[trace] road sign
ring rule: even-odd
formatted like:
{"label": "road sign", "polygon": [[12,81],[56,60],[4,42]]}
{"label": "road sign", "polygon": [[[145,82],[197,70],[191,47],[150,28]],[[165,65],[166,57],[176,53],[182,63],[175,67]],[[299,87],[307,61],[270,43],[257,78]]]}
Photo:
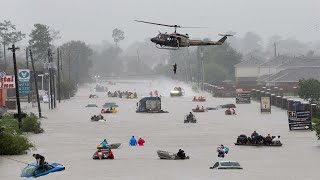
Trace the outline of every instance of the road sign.
{"label": "road sign", "polygon": [[289,129],[292,130],[311,130],[312,128],[311,116],[311,112],[306,110],[303,110],[299,111],[288,111],[288,115]]}
{"label": "road sign", "polygon": [[261,113],[271,113],[271,97],[269,96],[265,96],[267,97],[261,97],[260,105],[261,107]]}
{"label": "road sign", "polygon": [[20,81],[23,82],[29,82],[30,78],[30,70],[28,69],[19,69],[18,72],[18,79],[20,83]]}
{"label": "road sign", "polygon": [[19,69],[18,72],[18,81],[19,79],[18,84],[19,94],[29,94],[30,88],[30,70],[28,69]]}

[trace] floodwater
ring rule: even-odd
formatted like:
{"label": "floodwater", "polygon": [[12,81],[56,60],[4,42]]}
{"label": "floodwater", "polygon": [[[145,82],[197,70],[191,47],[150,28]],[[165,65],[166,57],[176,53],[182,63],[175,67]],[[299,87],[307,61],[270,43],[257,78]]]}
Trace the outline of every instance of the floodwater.
{"label": "floodwater", "polygon": [[[80,88],[76,96],[70,100],[62,101],[55,110],[47,110],[47,104],[43,107],[45,116],[49,119],[43,119],[42,122],[45,133],[38,135],[30,135],[31,140],[36,145],[36,149],[26,155],[9,157],[26,162],[33,162],[32,153],[40,153],[46,157],[46,161],[62,163],[66,166],[66,171],[50,174],[40,178],[51,180],[87,180],[92,179],[96,180],[109,179],[115,180],[122,179],[160,179],[196,180],[200,179],[235,180],[290,180],[298,179],[311,180],[318,180],[320,156],[320,143],[316,138],[314,132],[307,131],[289,132],[286,111],[273,107],[272,114],[260,114],[259,104],[255,102],[248,104],[238,105],[237,110],[238,116],[224,116],[224,109],[196,114],[198,122],[194,124],[184,124],[183,119],[197,104],[214,107],[220,104],[229,103],[234,103],[235,99],[217,99],[206,94],[207,102],[201,103],[191,102],[192,96],[197,94],[192,92],[186,85],[171,81],[159,80],[150,81],[146,80],[135,81],[131,80],[124,80],[114,86],[108,85],[109,90],[114,91],[118,89],[122,90],[137,91],[139,96],[147,96],[149,91],[157,89],[162,96],[162,108],[171,112],[166,114],[145,114],[135,113],[136,104],[137,100],[109,98],[104,93],[95,93],[101,96],[97,99],[88,99],[90,92],[95,85]],[[282,147],[241,147],[232,145],[239,134],[250,134],[254,130],[263,135],[281,135]],[[222,143],[230,148],[230,152],[226,155],[225,160],[237,160],[243,166],[244,170],[212,170],[208,168],[218,160],[216,150],[217,145]],[[21,169],[26,165],[0,157],[0,180],[19,179]],[[123,143],[119,149],[113,150],[116,160],[92,160],[92,155],[96,151],[96,147],[105,137],[109,143]],[[106,102],[115,101],[119,106],[117,114],[105,114],[106,122],[91,122],[89,117],[100,112],[100,108],[84,108],[89,103],[95,103],[100,106]],[[181,147],[192,159],[181,161],[159,160],[156,151],[165,150],[176,153]],[[169,91],[175,86],[185,87],[186,97],[169,98]],[[138,138],[143,137],[146,142],[144,147],[129,147],[128,142],[132,135]],[[36,112],[36,107],[31,110]]]}

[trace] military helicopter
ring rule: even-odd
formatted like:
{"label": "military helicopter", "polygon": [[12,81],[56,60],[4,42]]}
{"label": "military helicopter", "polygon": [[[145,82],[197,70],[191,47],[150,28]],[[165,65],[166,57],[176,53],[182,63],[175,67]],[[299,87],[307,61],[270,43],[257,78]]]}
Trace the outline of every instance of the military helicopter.
{"label": "military helicopter", "polygon": [[162,24],[150,22],[149,22],[137,20],[134,21],[144,23],[156,25],[169,27],[173,27],[174,29],[174,33],[168,34],[159,32],[159,33],[156,37],[149,39],[154,43],[155,43],[157,48],[162,49],[175,50],[179,50],[180,47],[199,46],[221,45],[222,45],[227,38],[228,36],[232,36],[234,35],[224,34],[220,34],[218,35],[223,36],[220,40],[216,41],[194,40],[189,39],[189,35],[187,34],[181,34],[177,33],[177,28],[203,28],[201,27],[184,27],[177,25],[172,25]]}

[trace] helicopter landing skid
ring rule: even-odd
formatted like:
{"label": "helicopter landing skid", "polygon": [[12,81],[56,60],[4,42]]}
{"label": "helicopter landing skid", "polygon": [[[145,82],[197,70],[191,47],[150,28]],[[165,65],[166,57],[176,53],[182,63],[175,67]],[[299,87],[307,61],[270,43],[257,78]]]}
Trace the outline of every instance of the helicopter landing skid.
{"label": "helicopter landing skid", "polygon": [[173,47],[165,46],[161,46],[157,44],[156,47],[159,49],[174,50],[182,50],[178,47]]}

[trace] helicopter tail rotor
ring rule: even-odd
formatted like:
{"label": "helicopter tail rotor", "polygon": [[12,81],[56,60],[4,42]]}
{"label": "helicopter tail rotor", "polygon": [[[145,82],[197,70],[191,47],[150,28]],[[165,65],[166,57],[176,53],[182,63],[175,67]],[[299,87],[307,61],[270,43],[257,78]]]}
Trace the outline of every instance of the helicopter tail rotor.
{"label": "helicopter tail rotor", "polygon": [[228,36],[234,36],[230,34],[219,34],[220,36],[224,36],[217,42],[221,44],[224,43]]}

